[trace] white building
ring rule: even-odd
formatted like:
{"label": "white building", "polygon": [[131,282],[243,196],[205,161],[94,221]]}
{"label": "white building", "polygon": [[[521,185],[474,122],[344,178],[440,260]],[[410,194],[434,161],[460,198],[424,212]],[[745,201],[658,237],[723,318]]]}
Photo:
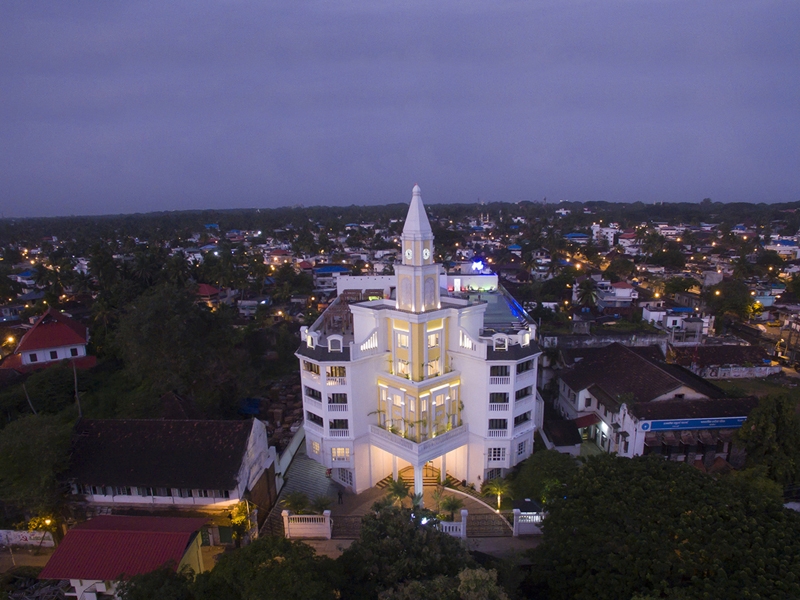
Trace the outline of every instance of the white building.
{"label": "white building", "polygon": [[[470,290],[461,285],[449,296],[441,266],[433,261],[433,235],[421,198],[419,186],[415,186],[402,237],[402,263],[395,266],[394,298],[356,300],[341,295],[310,328],[301,328],[302,343],[297,353],[301,366],[307,454],[332,470],[332,478],[360,493],[391,474],[397,479],[400,469],[413,468],[415,493],[422,492],[423,466],[437,468],[443,481],[446,474],[479,486],[486,480],[500,475],[531,454],[534,430],[541,424],[543,405],[536,392],[538,358],[541,352],[534,340],[535,331],[519,305],[500,290]],[[363,288],[377,287],[371,280]]]}

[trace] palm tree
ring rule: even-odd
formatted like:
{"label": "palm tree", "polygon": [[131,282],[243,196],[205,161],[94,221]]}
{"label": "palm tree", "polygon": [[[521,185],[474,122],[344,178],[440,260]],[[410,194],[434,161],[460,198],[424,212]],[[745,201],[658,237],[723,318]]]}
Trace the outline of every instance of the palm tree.
{"label": "palm tree", "polygon": [[332,498],[328,496],[324,495],[319,495],[314,498],[310,503],[310,508],[314,513],[321,514],[325,511],[329,509],[332,503]]}
{"label": "palm tree", "polygon": [[409,488],[405,481],[400,477],[396,480],[392,478],[390,481],[387,489],[389,498],[392,498],[393,502],[401,506],[405,498],[409,496]]}
{"label": "palm tree", "polygon": [[596,305],[597,297],[596,281],[590,277],[588,277],[579,283],[578,290],[578,301],[581,306],[587,306],[591,307]]}
{"label": "palm tree", "polygon": [[304,492],[298,491],[288,492],[282,500],[282,506],[287,510],[295,514],[300,514],[308,508],[309,504],[309,498]]}
{"label": "palm tree", "polygon": [[447,496],[442,500],[441,505],[441,509],[448,512],[450,516],[450,521],[453,522],[454,520],[454,515],[456,511],[461,509],[464,505],[464,501],[460,498],[453,496]]}
{"label": "palm tree", "polygon": [[496,478],[485,482],[482,488],[482,493],[487,496],[497,496],[497,509],[500,509],[502,498],[503,495],[510,496],[510,484],[504,479],[500,478]]}
{"label": "palm tree", "polygon": [[439,513],[441,509],[441,504],[444,497],[444,488],[442,485],[438,485],[432,494],[432,499],[435,505],[435,509],[436,513]]}

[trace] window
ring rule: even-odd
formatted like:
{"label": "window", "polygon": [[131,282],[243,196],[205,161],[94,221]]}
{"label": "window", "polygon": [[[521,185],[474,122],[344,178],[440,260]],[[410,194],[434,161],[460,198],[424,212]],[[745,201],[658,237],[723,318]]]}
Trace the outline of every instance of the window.
{"label": "window", "polygon": [[490,400],[489,398],[490,403],[509,403],[509,393],[490,393]]}
{"label": "window", "polygon": [[490,366],[490,376],[495,377],[506,377],[510,375],[510,369],[508,365],[501,365],[497,366]]}
{"label": "window", "polygon": [[195,490],[195,497],[201,498],[205,498],[212,497],[214,497],[209,495],[209,490],[205,489],[199,489]]}
{"label": "window", "polygon": [[77,357],[79,353],[78,352],[78,348],[71,348],[70,351],[70,356],[73,357]]}
{"label": "window", "polygon": [[33,353],[29,354],[29,361],[32,363],[34,363],[38,361],[38,357],[36,353]]}
{"label": "window", "polygon": [[155,488],[155,496],[172,496],[172,489],[170,488],[165,488],[161,487],[159,488]]}
{"label": "window", "polygon": [[409,338],[408,334],[404,333],[397,333],[397,347],[400,348],[407,349],[409,346]]}
{"label": "window", "polygon": [[405,376],[409,375],[409,365],[408,361],[400,360],[398,360],[398,375],[403,375]]}
{"label": "window", "polygon": [[329,428],[333,430],[348,430],[348,419],[334,419],[329,422]]}
{"label": "window", "polygon": [[331,457],[333,461],[350,461],[350,448],[331,448]]}
{"label": "window", "polygon": [[506,455],[506,448],[488,448],[488,458],[489,462],[505,461]]}
{"label": "window", "polygon": [[516,427],[531,420],[531,414],[532,412],[528,411],[514,418],[514,426]]}
{"label": "window", "polygon": [[328,404],[347,404],[347,393],[333,393],[328,395]]}
{"label": "window", "polygon": [[53,350],[49,352],[50,359],[53,360],[59,359],[58,358],[58,352],[54,350]]}
{"label": "window", "polygon": [[338,477],[341,482],[352,487],[353,485],[353,474],[351,470],[339,468],[337,469],[338,473]]}
{"label": "window", "polygon": [[114,488],[114,493],[115,495],[126,496],[130,496],[132,491],[130,487],[122,486],[118,486]]}
{"label": "window", "polygon": [[516,365],[516,373],[518,374],[526,372],[532,370],[534,362],[532,359],[523,362]]}
{"label": "window", "polygon": [[428,334],[427,339],[427,344],[428,348],[434,348],[440,346],[440,335],[437,331],[436,333],[432,333]]}
{"label": "window", "polygon": [[518,401],[531,395],[532,395],[532,386],[528,386],[515,392],[515,400]]}
{"label": "window", "polygon": [[427,376],[431,377],[440,375],[439,360],[434,360],[427,363]]}
{"label": "window", "polygon": [[182,488],[180,489],[179,490],[179,496],[182,498],[186,498],[191,497],[191,489]]}
{"label": "window", "polygon": [[311,444],[311,449],[313,454],[318,455],[320,454],[320,443],[317,441],[312,441]]}
{"label": "window", "polygon": [[494,468],[492,469],[488,469],[485,474],[485,481],[491,481],[489,480],[500,478],[502,475],[502,469],[498,468]]}
{"label": "window", "polygon": [[230,494],[229,490],[215,490],[214,492],[214,496],[218,498],[228,499],[230,498]]}
{"label": "window", "polygon": [[303,366],[305,371],[313,374],[320,375],[320,369],[319,365],[312,363],[308,361],[303,361]]}
{"label": "window", "polygon": [[524,455],[526,451],[527,441],[523,441],[518,444],[517,449],[517,455],[520,456]]}
{"label": "window", "polygon": [[589,396],[587,396],[585,400],[585,407],[587,408],[591,408],[592,406],[592,398]]}
{"label": "window", "polygon": [[306,419],[310,422],[320,427],[324,427],[324,422],[322,418],[314,413],[306,410]]}
{"label": "window", "polygon": [[507,430],[507,419],[489,419],[489,430]]}
{"label": "window", "polygon": [[507,350],[508,346],[508,337],[501,337],[494,340],[494,350]]}
{"label": "window", "polygon": [[141,496],[153,496],[153,488],[149,487],[138,487],[138,494]]}
{"label": "window", "polygon": [[394,394],[393,397],[393,405],[398,407],[402,407],[405,406],[405,399],[403,394]]}
{"label": "window", "polygon": [[305,389],[305,394],[309,397],[315,400],[320,401],[322,400],[322,396],[321,392],[313,388],[306,386]]}
{"label": "window", "polygon": [[327,368],[327,377],[346,377],[346,366],[332,366]]}

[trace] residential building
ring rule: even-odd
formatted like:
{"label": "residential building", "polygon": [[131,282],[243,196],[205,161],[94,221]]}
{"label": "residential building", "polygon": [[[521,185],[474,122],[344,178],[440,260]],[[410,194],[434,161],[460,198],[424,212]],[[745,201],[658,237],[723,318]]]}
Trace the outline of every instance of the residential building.
{"label": "residential building", "polygon": [[73,494],[81,496],[80,501],[92,507],[169,509],[178,508],[226,511],[245,498],[257,507],[260,517],[265,517],[277,497],[275,473],[275,448],[269,448],[265,424],[257,419],[243,421],[183,420],[102,420],[82,419],[76,424],[73,435],[71,467],[69,473]]}
{"label": "residential building", "polygon": [[168,564],[177,571],[187,567],[197,574],[205,570],[201,549],[201,530],[207,519],[197,518],[101,515],[78,525],[68,532],[38,576],[42,580],[69,580],[71,585],[65,595],[80,600],[98,600],[102,598],[119,598],[118,587],[121,580],[150,572]]}
{"label": "residential building", "polygon": [[[348,293],[338,297],[311,328],[301,328],[301,345],[296,354],[300,362],[307,454],[330,469],[334,479],[358,493],[409,466],[413,472],[415,493],[422,492],[423,467],[434,467],[443,481],[447,474],[480,486],[485,480],[500,476],[532,453],[533,433],[541,422],[542,402],[536,392],[538,358],[541,353],[534,339],[536,330],[517,303],[495,284],[476,289],[460,275],[447,276],[433,258],[434,240],[419,188],[415,185],[402,236],[402,263],[395,265],[394,285],[377,286],[368,277],[360,294],[354,287],[357,277],[348,278]],[[374,287],[393,289],[393,297],[369,299],[362,291]]]}

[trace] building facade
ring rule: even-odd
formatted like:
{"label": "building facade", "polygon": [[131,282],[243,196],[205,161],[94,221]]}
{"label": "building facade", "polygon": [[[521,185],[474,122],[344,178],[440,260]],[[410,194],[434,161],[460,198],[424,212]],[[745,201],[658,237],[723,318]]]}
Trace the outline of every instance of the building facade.
{"label": "building facade", "polygon": [[[412,468],[415,494],[422,492],[423,471],[432,467],[443,482],[446,474],[479,487],[486,480],[499,476],[532,453],[534,429],[541,424],[543,406],[536,387],[539,352],[533,325],[514,307],[508,314],[515,317],[500,324],[496,309],[516,305],[501,290],[465,291],[461,285],[451,293],[442,267],[433,260],[434,238],[422,201],[419,187],[415,185],[402,236],[402,262],[396,265],[391,297],[375,299],[370,294],[339,296],[311,327],[301,329],[301,346],[297,353],[302,378],[307,454],[330,469],[332,478],[359,493],[390,475],[397,478],[400,470]],[[375,285],[365,280],[364,290]]]}

